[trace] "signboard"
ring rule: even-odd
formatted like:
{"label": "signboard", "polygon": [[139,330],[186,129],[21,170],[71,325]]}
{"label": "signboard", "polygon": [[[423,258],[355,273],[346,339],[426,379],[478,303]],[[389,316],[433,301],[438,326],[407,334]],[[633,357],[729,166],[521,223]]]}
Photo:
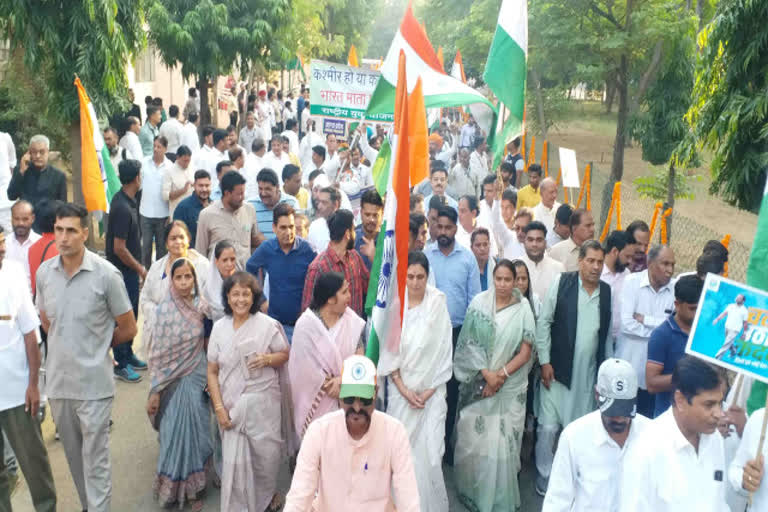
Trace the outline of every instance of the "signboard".
{"label": "signboard", "polygon": [[[310,76],[310,115],[358,120],[362,119],[381,75],[378,71],[352,67],[318,60],[312,60]],[[382,114],[367,117],[370,121],[393,122],[393,114]]]}
{"label": "signboard", "polygon": [[768,383],[768,293],[734,281],[709,273],[706,279],[686,351],[713,363]]}
{"label": "signboard", "polygon": [[576,158],[576,154],[574,150],[560,147],[559,152],[560,166],[562,170],[563,186],[571,188],[580,188],[580,182],[578,172],[578,167]]}
{"label": "signboard", "polygon": [[333,134],[337,136],[342,137],[346,136],[346,121],[344,120],[324,118],[323,121],[323,133],[327,135],[328,134]]}

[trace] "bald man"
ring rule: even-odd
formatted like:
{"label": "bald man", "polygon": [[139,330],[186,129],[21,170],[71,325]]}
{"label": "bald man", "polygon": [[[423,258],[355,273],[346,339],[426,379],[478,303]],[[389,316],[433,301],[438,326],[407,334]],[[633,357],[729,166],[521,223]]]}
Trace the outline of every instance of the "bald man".
{"label": "bald man", "polygon": [[534,220],[538,221],[543,223],[549,232],[554,229],[555,216],[557,211],[561,204],[556,201],[557,195],[557,183],[551,178],[545,178],[540,184],[539,189],[541,196],[541,202],[533,208]]}

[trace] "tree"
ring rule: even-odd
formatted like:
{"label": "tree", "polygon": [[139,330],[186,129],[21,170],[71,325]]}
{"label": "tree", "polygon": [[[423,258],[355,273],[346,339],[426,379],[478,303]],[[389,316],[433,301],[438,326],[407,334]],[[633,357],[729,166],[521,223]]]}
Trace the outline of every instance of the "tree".
{"label": "tree", "polygon": [[711,193],[719,193],[730,203],[742,208],[756,210],[759,206],[764,188],[768,158],[768,97],[765,93],[768,88],[768,32],[764,29],[768,22],[768,2],[736,0],[721,0],[713,20],[699,36],[700,52],[697,61],[696,79],[690,108],[686,117],[692,127],[695,137],[692,143],[713,150]]}
{"label": "tree", "polygon": [[142,25],[145,0],[84,0],[67,3],[65,8],[60,2],[41,2],[33,0],[19,0],[12,2],[0,2],[0,29],[14,51],[23,51],[23,62],[28,71],[44,78],[46,85],[37,101],[46,103],[53,117],[68,128],[73,168],[74,201],[84,205],[81,186],[80,127],[78,98],[73,83],[75,75],[79,76],[87,90],[96,111],[103,115],[127,110],[127,81],[125,64],[131,56],[136,54],[146,40]]}
{"label": "tree", "polygon": [[373,25],[377,29],[372,32],[368,45],[368,53],[372,58],[385,57],[389,49],[393,39],[398,30],[404,13],[408,4],[408,0],[381,0],[379,3],[378,14],[373,20]]}
{"label": "tree", "polygon": [[149,38],[157,48],[165,64],[169,66],[180,64],[182,74],[185,78],[196,77],[201,97],[201,123],[208,124],[211,118],[208,94],[209,85],[217,76],[229,72],[235,64],[239,65],[241,72],[245,73],[253,62],[267,63],[271,54],[280,54],[282,59],[288,58],[288,51],[282,44],[282,39],[277,36],[290,20],[290,5],[288,0],[155,0],[148,12]]}

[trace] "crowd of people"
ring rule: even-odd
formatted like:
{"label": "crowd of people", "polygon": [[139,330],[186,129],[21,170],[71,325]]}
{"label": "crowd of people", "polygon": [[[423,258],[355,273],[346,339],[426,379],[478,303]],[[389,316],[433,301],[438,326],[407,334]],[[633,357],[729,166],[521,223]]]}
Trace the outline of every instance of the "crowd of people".
{"label": "crowd of people", "polygon": [[[68,201],[65,174],[48,163],[50,142],[37,134],[19,160],[7,133],[0,138],[0,366],[8,383],[0,393],[0,423],[5,460],[0,469],[0,509],[10,510],[11,475],[17,460],[38,511],[56,510],[56,492],[40,428],[41,408],[48,404],[84,511],[109,511],[112,489],[109,434],[116,379],[129,383],[151,380],[146,412],[160,444],[153,490],[159,504],[200,510],[207,485],[221,487],[221,511],[309,510],[448,511],[444,465],[453,466],[453,485],[467,510],[485,512],[520,510],[519,477],[524,460],[536,461],[535,491],[544,497],[544,511],[745,510],[747,492],[755,492],[754,511],[766,506],[762,456],[755,458],[763,409],[746,421],[746,382],[734,393],[728,376],[684,351],[707,273],[722,274],[729,252],[719,241],[707,242],[693,272],[675,276],[674,249],[651,243],[649,226],[641,219],[597,242],[592,211],[557,202],[558,184],[520,156],[520,139],[511,140],[499,169],[493,169],[484,134],[472,117],[450,110],[429,137],[430,176],[411,189],[404,315],[400,343],[382,343],[378,362],[365,357],[368,336],[366,298],[386,199],[375,190],[371,169],[388,127],[362,124],[344,140],[317,132],[306,87],[296,99],[272,88],[251,93],[242,83],[226,130],[201,125],[196,90],[182,108],[148,97],[144,117],[137,105],[103,132],[121,186],[104,221],[104,258],[86,246],[91,227],[86,209]],[[732,335],[722,357],[729,357],[745,320],[739,307],[722,315]],[[283,497],[277,479],[284,467],[293,473],[289,492]]]}

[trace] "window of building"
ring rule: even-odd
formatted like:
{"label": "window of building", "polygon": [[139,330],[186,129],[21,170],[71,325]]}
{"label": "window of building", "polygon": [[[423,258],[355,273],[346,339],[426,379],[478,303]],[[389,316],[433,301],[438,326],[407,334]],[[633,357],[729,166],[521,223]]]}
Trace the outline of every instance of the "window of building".
{"label": "window of building", "polygon": [[155,79],[155,49],[149,44],[138,56],[135,60],[134,64],[135,78],[135,82],[153,82]]}

